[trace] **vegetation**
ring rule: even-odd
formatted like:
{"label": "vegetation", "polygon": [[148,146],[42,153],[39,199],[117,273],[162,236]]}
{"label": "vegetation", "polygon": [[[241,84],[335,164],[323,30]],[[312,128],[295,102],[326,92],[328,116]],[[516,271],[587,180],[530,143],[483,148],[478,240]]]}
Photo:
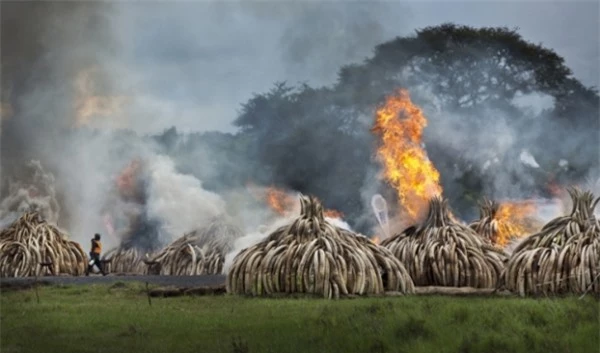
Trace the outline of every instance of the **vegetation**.
{"label": "vegetation", "polygon": [[34,290],[3,292],[0,299],[1,313],[0,351],[5,352],[232,352],[438,352],[509,352],[572,353],[597,351],[599,344],[599,302],[591,296],[579,300],[575,297],[549,299],[505,298],[467,298],[428,296],[416,296],[327,301],[320,299],[267,299],[221,296],[153,298],[150,306],[142,284],[117,283],[110,285],[49,286],[39,288],[39,304]]}

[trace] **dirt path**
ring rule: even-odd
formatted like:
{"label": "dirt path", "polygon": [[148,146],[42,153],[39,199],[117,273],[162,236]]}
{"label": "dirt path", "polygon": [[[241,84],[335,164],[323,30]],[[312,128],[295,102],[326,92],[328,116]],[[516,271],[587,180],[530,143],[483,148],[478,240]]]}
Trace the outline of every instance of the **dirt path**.
{"label": "dirt path", "polygon": [[[47,276],[38,278],[38,283],[45,284],[102,284],[120,282],[146,282],[157,285],[166,286],[184,287],[188,288],[192,287],[215,286],[225,285],[226,276],[222,275],[181,276],[142,275],[109,275],[105,276],[97,275],[90,275],[89,277],[83,276],[78,277],[62,276]],[[4,278],[0,279],[0,287],[27,287],[35,284],[35,278],[29,277],[25,278]]]}

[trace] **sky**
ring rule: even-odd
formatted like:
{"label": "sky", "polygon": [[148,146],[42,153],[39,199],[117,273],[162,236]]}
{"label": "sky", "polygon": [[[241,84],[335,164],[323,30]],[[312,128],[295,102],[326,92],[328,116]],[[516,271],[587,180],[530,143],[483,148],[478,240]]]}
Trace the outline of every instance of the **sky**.
{"label": "sky", "polygon": [[409,35],[417,29],[449,22],[465,25],[518,27],[521,35],[527,40],[553,49],[566,59],[567,64],[584,84],[598,86],[600,82],[599,57],[599,7],[597,1],[578,2],[514,1],[493,2],[487,1],[459,2],[455,1],[389,2],[277,1],[208,2],[202,1],[114,2],[110,14],[111,30],[117,44],[109,50],[97,49],[97,55],[103,58],[116,94],[136,97],[126,112],[127,126],[141,133],[157,133],[172,126],[183,132],[215,130],[229,132],[237,130],[232,124],[242,104],[255,94],[269,90],[277,80],[292,83],[306,82],[314,86],[329,85],[335,82],[337,72],[342,65],[359,62],[372,55],[374,46],[398,36]]}

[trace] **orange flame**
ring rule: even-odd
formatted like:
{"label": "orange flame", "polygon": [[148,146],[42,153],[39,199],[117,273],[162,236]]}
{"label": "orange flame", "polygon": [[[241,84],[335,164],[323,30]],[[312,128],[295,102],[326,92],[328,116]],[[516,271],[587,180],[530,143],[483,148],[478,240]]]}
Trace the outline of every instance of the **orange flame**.
{"label": "orange flame", "polygon": [[96,90],[95,77],[98,73],[95,67],[82,71],[77,74],[75,79],[76,99],[75,107],[76,113],[76,117],[75,126],[89,125],[92,118],[96,117],[113,118],[113,123],[122,124],[121,119],[117,119],[122,112],[122,109],[127,100],[126,96],[110,96],[97,94]]}
{"label": "orange flame", "polygon": [[342,219],[343,217],[343,213],[336,210],[331,210],[329,209],[324,211],[324,216],[330,218]]}
{"label": "orange flame", "polygon": [[4,120],[8,120],[12,115],[13,113],[11,104],[9,103],[0,102],[0,121]]}
{"label": "orange flame", "polygon": [[118,190],[122,196],[126,199],[135,198],[133,199],[138,199],[141,197],[138,182],[138,177],[142,167],[141,161],[136,159],[135,159],[130,162],[116,178],[116,183]]}
{"label": "orange flame", "polygon": [[384,176],[397,191],[400,202],[412,220],[417,220],[427,208],[427,203],[430,198],[441,195],[443,189],[439,183],[440,177],[439,173],[427,156],[425,150],[421,147],[423,130],[427,125],[427,121],[420,108],[413,104],[406,90],[402,89],[395,95],[388,97],[384,105],[377,109],[375,127],[371,130],[380,136],[381,144],[377,151],[378,156],[384,164]]}
{"label": "orange flame", "polygon": [[536,204],[532,201],[521,201],[517,202],[507,202],[500,204],[495,217],[498,223],[498,233],[494,243],[504,247],[510,240],[528,235],[535,231],[535,225],[533,221],[533,217],[536,211]]}
{"label": "orange flame", "polygon": [[380,244],[380,240],[381,241],[379,236],[373,236],[371,239],[371,241],[375,244]]}
{"label": "orange flame", "polygon": [[[272,187],[267,188],[265,199],[270,208],[278,214],[284,216],[289,215],[293,210],[296,203],[296,199],[284,191],[271,186]],[[342,219],[343,213],[336,210],[326,209],[328,210],[324,210],[324,216],[330,218],[335,218]]]}
{"label": "orange flame", "polygon": [[290,213],[293,207],[294,203],[294,199],[283,191],[273,187],[267,188],[266,197],[266,203],[270,206],[272,210],[281,215],[286,215]]}

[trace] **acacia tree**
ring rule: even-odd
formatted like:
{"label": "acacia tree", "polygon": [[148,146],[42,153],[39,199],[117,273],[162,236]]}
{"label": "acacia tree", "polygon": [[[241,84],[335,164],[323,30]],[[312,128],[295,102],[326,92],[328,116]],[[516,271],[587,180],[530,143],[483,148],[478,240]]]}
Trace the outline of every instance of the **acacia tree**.
{"label": "acacia tree", "polygon": [[366,102],[372,104],[381,100],[381,94],[400,85],[412,87],[425,83],[430,83],[432,92],[443,101],[446,107],[465,107],[486,103],[496,103],[504,104],[519,94],[542,92],[557,98],[566,96],[571,90],[573,95],[589,94],[593,92],[581,85],[574,86],[571,70],[564,65],[564,59],[551,50],[524,40],[516,31],[505,28],[476,28],[451,24],[425,28],[417,31],[415,36],[400,37],[377,46],[373,57],[367,60],[361,65],[353,65],[342,68],[339,74],[338,88],[363,90],[367,87],[379,87],[363,91]]}

